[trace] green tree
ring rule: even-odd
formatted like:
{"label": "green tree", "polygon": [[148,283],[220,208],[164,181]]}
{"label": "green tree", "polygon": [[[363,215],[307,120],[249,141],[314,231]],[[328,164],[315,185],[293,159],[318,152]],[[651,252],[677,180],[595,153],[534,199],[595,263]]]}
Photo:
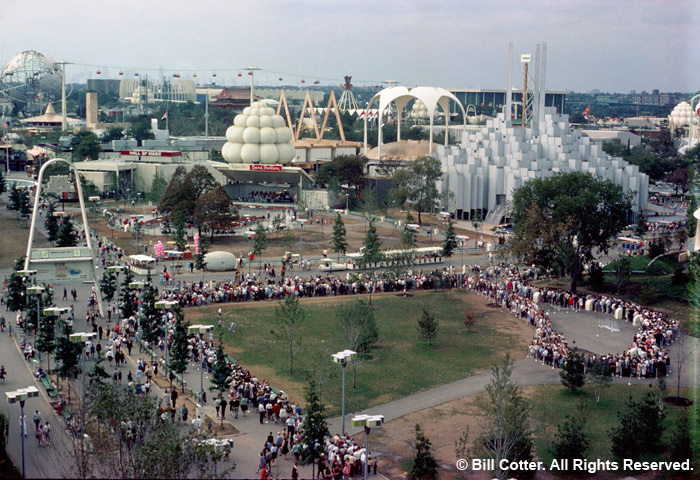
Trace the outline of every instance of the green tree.
{"label": "green tree", "polygon": [[100,352],[96,357],[95,361],[91,369],[88,373],[88,382],[91,388],[103,388],[107,382],[106,382],[110,377],[110,375],[105,368],[103,364],[105,359],[104,353]]}
{"label": "green tree", "polygon": [[607,252],[610,246],[610,239],[615,237],[627,224],[627,213],[631,205],[629,196],[624,194],[621,187],[608,180],[598,179],[589,174],[572,172],[557,174],[551,177],[534,179],[527,182],[513,193],[512,216],[515,236],[511,239],[511,251],[527,263],[540,265],[571,276],[571,291],[575,293],[584,264],[593,260],[593,251]]}
{"label": "green tree", "polygon": [[[372,345],[378,338],[378,332],[374,312],[374,308],[369,301],[361,299],[349,304],[344,304],[338,307],[337,311],[337,315],[340,320],[344,330],[345,341],[347,348],[356,352],[362,356],[368,353]],[[356,366],[357,360],[353,356],[353,388],[356,388]]]}
{"label": "green tree", "polygon": [[71,141],[72,157],[72,161],[83,161],[87,159],[93,160],[97,160],[102,151],[99,139],[96,134],[88,130],[84,130],[74,134]]}
{"label": "green tree", "polygon": [[267,235],[266,230],[262,223],[257,222],[253,232],[257,233],[253,239],[252,246],[254,255],[259,259],[259,262],[261,262],[261,256],[267,247],[268,243]]}
{"label": "green tree", "polygon": [[59,247],[72,247],[78,245],[78,240],[77,233],[75,230],[73,222],[70,217],[63,217],[63,221],[59,229],[58,234],[56,240],[56,245]]}
{"label": "green tree", "polygon": [[593,385],[595,398],[597,406],[599,403],[602,390],[609,387],[612,380],[609,368],[606,367],[601,360],[596,360],[588,371],[587,376],[587,380],[589,384]]}
{"label": "green tree", "polygon": [[509,474],[509,470],[501,468],[500,464],[501,460],[506,459],[510,461],[532,461],[532,447],[531,432],[529,424],[529,413],[530,406],[522,394],[520,389],[512,380],[513,363],[507,354],[501,364],[495,364],[492,368],[492,380],[487,384],[485,394],[477,400],[477,406],[483,415],[481,429],[482,433],[475,437],[474,449],[476,455],[495,460],[496,469],[493,473],[500,479],[506,478]]}
{"label": "green tree", "polygon": [[111,302],[116,292],[117,288],[116,276],[114,272],[110,272],[104,269],[100,284],[100,288],[103,296],[108,302]]}
{"label": "green tree", "polygon": [[418,223],[422,224],[421,213],[431,211],[438,206],[441,196],[437,183],[442,177],[441,163],[438,159],[428,156],[424,156],[416,159],[407,166],[396,170],[393,176],[394,194],[401,204],[405,205],[410,203],[418,213]]}
{"label": "green tree", "polygon": [[152,203],[157,205],[160,201],[169,183],[165,180],[164,176],[157,172],[155,176],[153,177],[150,190],[148,194],[148,198]]}
{"label": "green tree", "polygon": [[420,333],[425,339],[429,340],[429,344],[432,345],[433,340],[437,337],[437,334],[439,330],[439,323],[433,314],[424,309],[422,309],[421,317],[417,321],[418,325],[418,329]]}
{"label": "green tree", "polygon": [[382,244],[375,225],[375,219],[373,218],[369,220],[369,225],[363,243],[362,261],[366,266],[370,266],[379,262],[382,260],[383,256],[381,249]]}
{"label": "green tree", "polygon": [[136,302],[138,298],[134,290],[128,286],[134,281],[134,276],[132,270],[127,268],[124,280],[121,284],[121,291],[119,297],[119,306],[121,314],[121,318],[128,318],[134,316],[138,309]]}
{"label": "green tree", "polygon": [[[184,311],[178,306],[175,310],[175,322],[169,350],[169,367],[173,372],[182,376],[187,369],[190,356],[189,345],[189,339],[188,330],[189,322],[184,321]],[[184,383],[182,383],[182,390],[184,393]]]}
{"label": "green tree", "polygon": [[333,229],[333,236],[332,238],[333,250],[338,253],[338,261],[339,259],[341,250],[344,254],[347,250],[348,245],[346,237],[346,229],[340,213],[337,213]]}
{"label": "green tree", "polygon": [[0,411],[0,452],[6,455],[6,448],[9,435],[9,424],[10,420],[4,411]]}
{"label": "green tree", "polygon": [[164,324],[161,311],[156,306],[156,296],[155,289],[151,282],[150,271],[144,284],[141,300],[141,317],[139,320],[141,334],[141,338],[149,343],[149,347],[153,350],[158,342],[159,338],[164,337]]}
{"label": "green tree", "polygon": [[124,130],[120,127],[113,127],[105,131],[102,136],[101,141],[105,143],[108,143],[114,140],[121,140],[124,136]]}
{"label": "green tree", "polygon": [[296,350],[300,342],[296,335],[305,317],[305,313],[299,302],[299,298],[295,295],[289,295],[275,307],[274,319],[278,326],[282,331],[286,341],[288,341],[290,365],[289,371],[291,376],[293,374],[294,356]]}
{"label": "green tree", "polygon": [[291,251],[296,241],[294,234],[291,230],[287,229],[281,234],[280,242],[285,251]]}
{"label": "green tree", "polygon": [[340,155],[335,157],[329,162],[323,164],[320,169],[316,177],[316,182],[319,187],[323,187],[327,186],[331,178],[336,178],[341,185],[345,185],[348,189],[352,189],[357,192],[361,191],[364,185],[364,178],[367,159],[361,155]]}
{"label": "green tree", "polygon": [[199,269],[203,273],[207,266],[206,257],[207,252],[208,254],[209,248],[209,242],[205,238],[201,238],[199,244],[199,252],[195,256],[195,268]]}
{"label": "green tree", "polygon": [[155,138],[150,126],[150,117],[147,115],[141,115],[131,120],[131,127],[126,131],[126,136],[135,140],[141,145],[142,145],[143,140]]}
{"label": "green tree", "polygon": [[78,359],[81,353],[81,345],[70,340],[69,336],[72,331],[66,322],[61,322],[62,326],[62,335],[58,335],[55,361],[60,364],[58,367],[58,371],[63,378],[74,378],[79,370]]}
{"label": "green tree", "polygon": [[652,453],[656,451],[663,434],[665,426],[663,422],[666,413],[661,410],[653,392],[648,391],[640,402],[631,397],[627,403],[627,408],[618,413],[619,424],[610,431],[610,436],[613,456],[618,460],[627,459],[637,460],[647,453]]}
{"label": "green tree", "polygon": [[615,263],[615,283],[618,296],[622,288],[628,284],[631,277],[631,261],[629,257],[625,256],[621,256]]}
{"label": "green tree", "polygon": [[10,195],[10,202],[9,206],[10,210],[14,210],[18,212],[22,216],[26,215],[30,213],[29,196],[27,190],[23,188],[18,188],[16,187],[11,190]]}
{"label": "green tree", "polygon": [[[227,392],[232,381],[232,374],[233,370],[227,361],[222,346],[221,332],[219,335],[219,343],[216,350],[216,359],[214,364],[212,367],[212,376],[211,381],[213,385],[210,387],[210,391],[218,392],[218,397],[220,401]],[[223,414],[221,417],[221,425],[223,428]]]}
{"label": "green tree", "polygon": [[187,243],[187,233],[186,228],[185,221],[182,216],[176,216],[174,223],[175,231],[173,239],[175,243],[176,248],[181,252],[185,250]]}
{"label": "green tree", "polygon": [[569,350],[565,361],[563,367],[560,372],[560,379],[562,384],[570,389],[574,392],[585,384],[585,375],[583,362],[577,348],[572,349],[574,350]]}
{"label": "green tree", "polygon": [[194,211],[193,218],[198,226],[208,228],[210,232],[210,242],[213,242],[215,229],[223,228],[227,228],[235,221],[239,219],[239,213],[235,206],[223,187],[220,186],[215,189],[206,193],[198,200]]}
{"label": "green tree", "polygon": [[448,258],[452,256],[457,245],[456,237],[452,220],[448,218],[448,225],[445,233],[445,237],[442,248],[443,252],[443,256],[448,257]]}
{"label": "green tree", "polygon": [[586,459],[585,453],[589,445],[588,437],[585,431],[585,417],[580,412],[577,414],[565,414],[564,420],[558,424],[556,438],[554,445],[554,457],[558,459]]}
{"label": "green tree", "polygon": [[6,184],[4,176],[1,170],[0,172],[0,194],[4,193],[6,190]]}
{"label": "green tree", "polygon": [[697,224],[697,220],[694,216],[694,212],[698,209],[697,202],[694,194],[690,193],[688,196],[688,206],[686,216],[686,230],[688,237],[694,237],[696,232]]}
{"label": "green tree", "polygon": [[46,353],[47,363],[47,370],[49,370],[49,355],[53,354],[56,347],[56,338],[55,334],[56,322],[56,317],[52,315],[44,315],[43,311],[40,317],[41,329],[36,341],[37,350],[42,353]]}
{"label": "green tree", "polygon": [[311,379],[306,394],[306,399],[305,420],[302,424],[301,430],[304,446],[301,450],[301,458],[303,464],[312,464],[312,477],[315,478],[314,470],[316,464],[323,454],[325,438],[329,435],[328,427],[324,416],[322,412],[322,407],[317,392],[315,382]]}
{"label": "green tree", "polygon": [[415,437],[413,465],[409,474],[409,479],[422,480],[433,480],[438,478],[438,474],[437,469],[438,465],[432,451],[432,445],[430,441],[424,434],[419,424],[415,424]]}
{"label": "green tree", "polygon": [[11,275],[7,285],[8,293],[6,300],[7,308],[12,311],[26,310],[27,300],[25,289],[25,278],[16,273],[16,269]]}
{"label": "green tree", "polygon": [[53,243],[56,240],[60,226],[59,225],[58,217],[54,216],[55,210],[55,202],[51,202],[48,206],[46,214],[45,225],[48,235],[48,240]]}

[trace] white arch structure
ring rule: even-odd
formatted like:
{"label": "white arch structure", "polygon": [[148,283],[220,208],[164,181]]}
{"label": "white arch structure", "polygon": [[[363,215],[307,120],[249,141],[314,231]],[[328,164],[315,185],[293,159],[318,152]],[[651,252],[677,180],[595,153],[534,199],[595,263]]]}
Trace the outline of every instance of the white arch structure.
{"label": "white arch structure", "polygon": [[[382,134],[382,118],[385,111],[392,102],[396,104],[398,121],[397,140],[401,139],[400,135],[401,119],[402,113],[410,100],[415,99],[421,100],[427,108],[430,122],[429,141],[429,153],[432,153],[433,130],[434,118],[439,105],[445,114],[445,147],[448,143],[449,109],[449,100],[454,101],[462,111],[464,126],[466,128],[466,113],[459,99],[446,89],[438,87],[416,87],[412,88],[401,86],[397,86],[384,89],[376,94],[368,103],[366,109],[369,110],[373,103],[378,102],[378,158],[381,162]],[[367,135],[367,115],[364,115],[364,152],[366,156],[368,150]]]}
{"label": "white arch structure", "polygon": [[35,225],[38,214],[39,205],[44,173],[48,166],[55,163],[66,163],[75,175],[76,185],[83,223],[86,234],[87,247],[90,249],[92,262],[92,272],[94,284],[98,292],[97,299],[100,315],[103,315],[100,286],[94,271],[95,269],[95,253],[93,249],[89,232],[90,232],[84,202],[79,173],[72,163],[62,158],[55,158],[44,163],[39,172],[36,189],[29,236],[25,261],[24,269],[28,270],[30,265],[31,253],[35,229]]}

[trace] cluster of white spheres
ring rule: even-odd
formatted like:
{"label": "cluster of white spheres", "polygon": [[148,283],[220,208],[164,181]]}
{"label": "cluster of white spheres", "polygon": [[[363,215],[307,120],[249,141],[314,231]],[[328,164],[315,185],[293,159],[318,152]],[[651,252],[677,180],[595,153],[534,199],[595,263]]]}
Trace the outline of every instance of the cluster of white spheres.
{"label": "cluster of white spheres", "polygon": [[282,116],[275,114],[275,110],[262,102],[254,102],[250,107],[246,107],[243,112],[234,118],[233,125],[228,128],[226,132],[227,143],[222,147],[222,156],[228,163],[241,163],[284,164],[288,163],[294,158],[295,150],[291,143],[292,137],[292,132],[284,123]]}
{"label": "cluster of white spheres", "polygon": [[692,118],[694,121],[694,125],[697,120],[694,115],[688,102],[683,101],[675,106],[669,116],[669,121],[673,123],[676,126],[689,126]]}
{"label": "cluster of white spheres", "polygon": [[428,119],[429,115],[427,106],[420,100],[416,100],[413,105],[412,110],[410,114],[411,118],[418,119]]}

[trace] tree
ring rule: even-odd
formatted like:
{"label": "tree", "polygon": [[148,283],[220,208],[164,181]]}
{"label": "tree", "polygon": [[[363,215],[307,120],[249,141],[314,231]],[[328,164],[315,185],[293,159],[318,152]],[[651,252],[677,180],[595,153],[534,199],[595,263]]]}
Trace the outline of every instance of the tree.
{"label": "tree", "polygon": [[54,214],[55,210],[55,202],[51,202],[48,206],[46,214],[45,225],[48,235],[48,240],[53,243],[56,240],[58,233],[60,227],[58,219]]}
{"label": "tree", "polygon": [[496,469],[493,473],[500,479],[507,478],[509,470],[501,468],[500,462],[505,459],[512,461],[530,461],[532,457],[532,444],[528,413],[530,406],[522,395],[520,388],[516,386],[512,379],[513,363],[507,354],[502,363],[493,365],[491,381],[487,384],[485,393],[477,401],[477,405],[483,416],[482,433],[474,439],[475,454],[495,460]]}
{"label": "tree", "polygon": [[12,311],[26,310],[27,300],[25,289],[25,279],[16,272],[18,270],[16,269],[11,275],[7,285],[8,293],[6,300],[7,308]]}
{"label": "tree", "polygon": [[316,182],[318,186],[323,187],[327,186],[331,178],[336,178],[341,185],[346,185],[348,189],[353,189],[357,192],[361,191],[364,184],[364,177],[367,160],[363,155],[340,155],[335,157],[329,162],[323,164],[320,169],[316,177]]}
{"label": "tree", "polygon": [[49,369],[48,360],[48,356],[52,354],[56,347],[56,338],[55,333],[56,317],[52,315],[44,315],[42,311],[40,318],[41,326],[41,330],[36,342],[37,349],[39,352],[47,354],[47,370]]}
{"label": "tree", "polygon": [[316,389],[315,381],[310,380],[307,390],[306,399],[305,420],[302,424],[301,430],[304,446],[301,450],[301,459],[303,464],[312,464],[312,478],[315,478],[315,463],[323,456],[325,438],[329,435],[328,427],[324,416],[322,412],[322,407]]}
{"label": "tree", "polygon": [[[211,381],[213,385],[210,387],[210,391],[214,391],[218,392],[219,401],[223,398],[224,393],[227,393],[230,385],[233,379],[232,377],[233,369],[226,359],[226,358],[222,345],[221,332],[219,335],[219,343],[216,350],[216,359],[214,364],[212,367],[212,376]],[[223,414],[221,417],[221,425],[223,428]]]}
{"label": "tree", "polygon": [[207,266],[206,257],[207,252],[208,254],[209,248],[209,242],[205,239],[200,239],[199,246],[199,252],[195,256],[195,268],[199,269],[203,273]]}
{"label": "tree", "polygon": [[456,249],[457,245],[456,237],[452,220],[448,218],[448,225],[445,233],[445,237],[442,248],[442,255],[448,258],[452,256],[455,249]]}
{"label": "tree", "polygon": [[664,431],[663,421],[665,417],[664,411],[660,410],[653,393],[648,391],[641,401],[636,401],[630,396],[626,409],[618,412],[619,424],[610,431],[610,436],[613,456],[618,460],[627,459],[637,460],[646,453],[655,452]]}
{"label": "tree", "polygon": [[596,404],[598,405],[603,388],[604,389],[609,387],[612,381],[612,379],[609,368],[606,368],[605,364],[602,361],[598,360],[593,363],[587,374],[587,380],[589,384],[593,385],[595,398],[596,398]]}
{"label": "tree", "polygon": [[151,184],[150,192],[148,194],[148,198],[152,203],[157,205],[160,201],[169,183],[165,180],[164,176],[157,172],[156,173]]}
{"label": "tree", "polygon": [[289,295],[275,307],[275,311],[274,318],[279,327],[283,330],[285,338],[289,343],[290,375],[293,374],[294,357],[295,347],[300,343],[296,336],[297,330],[305,317],[305,313],[299,303],[299,298],[295,295]]}
{"label": "tree", "polygon": [[364,249],[362,253],[362,260],[365,265],[370,265],[375,264],[381,261],[383,256],[381,250],[381,241],[376,229],[374,217],[369,221],[369,225],[363,244]]}
{"label": "tree", "polygon": [[[340,320],[344,330],[345,341],[348,349],[355,351],[360,355],[364,355],[369,352],[371,346],[378,338],[378,332],[374,312],[374,308],[371,303],[363,299],[359,299],[351,304],[344,304],[338,307],[337,315]],[[356,360],[353,356],[353,388],[356,388]]]}
{"label": "tree", "polygon": [[60,364],[58,371],[63,378],[72,378],[76,376],[78,371],[78,359],[81,353],[81,345],[70,340],[69,336],[72,330],[66,322],[62,322],[62,335],[58,337],[57,342],[55,361]]}
{"label": "tree", "polygon": [[106,380],[110,378],[110,375],[105,368],[103,364],[105,357],[101,351],[97,356],[92,368],[88,374],[88,383],[91,388],[102,388],[106,385]]}
{"label": "tree", "polygon": [[161,337],[165,337],[164,324],[160,310],[155,307],[156,297],[155,289],[151,282],[150,271],[143,286],[143,291],[141,295],[141,315],[139,322],[141,333],[141,338],[148,343],[152,351]]}
{"label": "tree", "polygon": [[260,262],[261,261],[260,257],[264,251],[267,247],[268,241],[267,237],[266,230],[262,223],[258,222],[257,221],[254,231],[256,234],[253,239],[252,246],[254,256],[258,258]]}
{"label": "tree", "polygon": [[210,232],[210,241],[213,242],[215,230],[228,228],[231,223],[239,219],[239,214],[233,203],[223,187],[221,185],[215,189],[204,194],[197,202],[194,212],[193,218],[199,227],[207,227]]}
{"label": "tree", "polygon": [[[169,367],[173,372],[182,376],[187,369],[189,358],[190,358],[188,329],[189,323],[184,320],[184,311],[178,306],[175,310],[175,322],[171,339],[171,343],[169,349]],[[182,384],[182,390],[184,393],[184,381]]]}
{"label": "tree", "polygon": [[59,247],[72,247],[78,245],[78,238],[71,217],[64,217],[63,221],[59,229],[58,234],[56,240],[56,245]]}
{"label": "tree", "polygon": [[437,468],[438,464],[432,452],[432,445],[430,441],[424,434],[419,424],[415,424],[415,437],[413,465],[409,474],[409,479],[422,480],[433,480],[438,478]]}
{"label": "tree", "polygon": [[589,445],[589,441],[585,429],[585,417],[579,410],[578,414],[565,414],[564,420],[559,423],[554,446],[554,457],[558,459],[585,459],[585,453]]}
{"label": "tree", "polygon": [[690,193],[689,195],[688,204],[685,223],[686,232],[688,237],[694,237],[696,232],[697,224],[697,220],[694,215],[694,213],[698,208],[696,199],[694,194]]}
{"label": "tree", "polygon": [[285,251],[291,251],[294,245],[296,240],[294,235],[291,230],[287,229],[281,234],[280,242]]}
{"label": "tree", "polygon": [[101,140],[104,143],[108,143],[114,140],[121,140],[124,136],[124,130],[120,127],[112,127],[103,133]]}
{"label": "tree", "polygon": [[109,302],[111,302],[117,289],[116,274],[110,271],[104,270],[100,284],[100,289],[104,298]]}
{"label": "tree", "polygon": [[560,374],[561,383],[565,386],[571,389],[572,392],[581,387],[585,384],[585,380],[584,365],[576,347],[575,349],[569,351]]}
{"label": "tree", "polygon": [[84,130],[74,134],[71,141],[72,157],[72,161],[83,161],[87,159],[93,160],[97,160],[102,151],[99,139],[96,134],[88,130]]}
{"label": "tree", "polygon": [[410,203],[418,213],[418,223],[422,225],[421,212],[431,212],[438,204],[441,196],[437,186],[437,181],[442,178],[442,171],[440,161],[434,157],[425,156],[418,158],[411,162],[408,167],[403,168],[396,170],[393,176],[394,189],[394,195],[403,205]]}
{"label": "tree", "polygon": [[1,170],[0,172],[0,194],[4,193],[6,190],[6,184],[4,176]]}
{"label": "tree", "polygon": [[618,296],[622,288],[628,284],[631,276],[631,261],[629,257],[625,256],[620,256],[615,263],[615,283]]}
{"label": "tree", "polygon": [[639,236],[640,238],[643,237],[646,231],[646,222],[647,220],[646,216],[643,212],[639,212],[637,216],[637,221],[635,225],[634,231],[635,235]]}
{"label": "tree", "polygon": [[7,415],[4,411],[0,411],[0,452],[6,456],[6,448],[9,435],[9,423],[10,421]]}
{"label": "tree", "polygon": [[429,340],[430,345],[432,345],[432,341],[436,338],[439,328],[439,323],[436,319],[434,315],[423,309],[421,317],[417,320],[419,332],[425,339]]}
{"label": "tree", "polygon": [[175,243],[176,248],[180,251],[184,251],[186,247],[187,243],[187,232],[185,226],[185,222],[182,216],[178,215],[175,219],[175,231],[173,239]]}
{"label": "tree", "polygon": [[611,240],[627,225],[627,213],[631,205],[629,195],[624,194],[621,187],[608,180],[598,179],[589,174],[570,172],[528,181],[513,193],[512,216],[515,236],[511,239],[511,248],[514,254],[527,263],[532,263],[571,275],[571,290],[574,294],[585,263],[592,261],[594,250],[607,253]]}
{"label": "tree", "polygon": [[333,236],[332,238],[333,250],[338,253],[338,261],[339,259],[341,250],[344,254],[347,250],[348,245],[346,237],[346,229],[340,213],[337,213],[333,229]]}
{"label": "tree", "polygon": [[127,268],[124,280],[121,284],[121,291],[119,297],[119,306],[121,314],[121,318],[128,318],[134,316],[137,311],[137,297],[133,289],[128,286],[134,281],[134,276],[132,270]]}
{"label": "tree", "polygon": [[9,208],[18,212],[20,216],[24,216],[30,213],[29,196],[28,191],[23,188],[18,188],[16,187],[11,190],[10,195],[10,203]]}
{"label": "tree", "polygon": [[155,139],[154,135],[150,127],[150,120],[149,116],[145,115],[141,115],[131,120],[131,128],[127,129],[126,136],[132,138],[137,141],[141,146],[143,140],[150,139]]}

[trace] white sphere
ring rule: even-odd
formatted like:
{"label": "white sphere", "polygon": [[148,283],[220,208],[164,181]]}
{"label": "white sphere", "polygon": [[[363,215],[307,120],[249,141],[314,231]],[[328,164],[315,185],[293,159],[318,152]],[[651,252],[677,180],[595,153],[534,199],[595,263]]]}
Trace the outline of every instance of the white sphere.
{"label": "white sphere", "polygon": [[255,115],[259,116],[261,114],[260,109],[260,108],[254,106],[252,107],[251,108],[250,115]]}
{"label": "white sphere", "polygon": [[261,104],[259,101],[255,101],[251,104],[251,108],[259,108]]}
{"label": "white sphere", "polygon": [[238,143],[231,143],[227,142],[222,149],[222,155],[225,160],[230,163],[241,163],[241,152],[242,144]]}
{"label": "white sphere", "polygon": [[251,115],[247,118],[246,125],[248,127],[259,127],[260,125],[260,117],[257,115]]}
{"label": "white sphere", "polygon": [[[276,110],[274,108],[268,107],[264,107],[265,115],[271,116],[276,114]],[[262,108],[261,111],[263,110]]]}
{"label": "white sphere", "polygon": [[275,128],[284,126],[284,121],[281,115],[274,115],[272,117],[271,115],[272,124],[271,126]]}
{"label": "white sphere", "polygon": [[232,126],[227,129],[226,133],[226,137],[229,142],[238,143],[243,143],[243,133],[245,128],[241,126]]}
{"label": "white sphere", "polygon": [[243,114],[238,114],[234,119],[233,123],[236,127],[237,126],[245,127],[248,116],[249,115]]}
{"label": "white sphere", "polygon": [[243,110],[243,114],[248,115],[250,115],[251,107],[245,107]]}
{"label": "white sphere", "polygon": [[232,142],[235,141],[232,137],[233,129],[237,127],[233,126],[228,127],[225,134],[226,138],[228,142]]}
{"label": "white sphere", "polygon": [[247,143],[242,146],[240,154],[243,163],[249,164],[259,162],[260,158],[260,145],[251,143]]}
{"label": "white sphere", "polygon": [[250,126],[245,128],[242,135],[242,139],[245,144],[258,144],[260,141],[260,128]]}
{"label": "white sphere", "polygon": [[260,116],[260,127],[272,127],[273,125],[272,118],[269,116]]}
{"label": "white sphere", "polygon": [[[265,127],[260,129],[260,134],[259,136],[261,144],[273,144],[277,142],[277,135],[275,129],[269,127]],[[265,118],[270,118],[268,117],[262,117]]]}
{"label": "white sphere", "polygon": [[273,164],[277,162],[279,157],[279,154],[277,146],[273,144],[264,144],[260,146],[260,162],[264,164]]}
{"label": "white sphere", "polygon": [[292,133],[290,129],[284,126],[275,128],[277,139],[277,143],[289,143],[292,139]]}
{"label": "white sphere", "polygon": [[279,153],[279,157],[276,163],[285,164],[291,162],[295,155],[295,151],[294,146],[290,143],[282,143],[277,145]]}

